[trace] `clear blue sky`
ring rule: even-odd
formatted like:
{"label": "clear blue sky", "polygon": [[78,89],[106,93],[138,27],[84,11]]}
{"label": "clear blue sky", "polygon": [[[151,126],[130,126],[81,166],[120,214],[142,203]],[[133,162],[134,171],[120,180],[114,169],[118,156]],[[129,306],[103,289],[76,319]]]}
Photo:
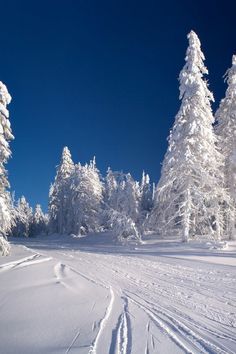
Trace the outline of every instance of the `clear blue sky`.
{"label": "clear blue sky", "polygon": [[32,205],[38,202],[46,209],[49,186],[55,175],[55,166],[58,164],[63,146],[67,145],[71,151],[75,162],[86,162],[96,154],[98,167],[103,174],[109,165],[114,170],[130,171],[135,178],[140,178],[143,169],[149,173],[153,181],[157,182],[160,172],[160,165],[167,146],[166,139],[179,106],[177,77],[183,65],[187,42],[186,35],[192,28],[199,35],[209,71],[209,82],[217,103],[224,93],[226,87],[222,79],[223,74],[231,64],[231,58],[236,49],[236,28],[235,23],[236,1],[200,0],[196,1],[120,0],[69,0],[13,1],[1,1],[1,33],[0,78],[7,86],[13,98],[9,107],[12,126],[15,140],[11,145],[13,153],[12,158],[7,167],[12,189],[16,191],[16,197],[24,194]]}

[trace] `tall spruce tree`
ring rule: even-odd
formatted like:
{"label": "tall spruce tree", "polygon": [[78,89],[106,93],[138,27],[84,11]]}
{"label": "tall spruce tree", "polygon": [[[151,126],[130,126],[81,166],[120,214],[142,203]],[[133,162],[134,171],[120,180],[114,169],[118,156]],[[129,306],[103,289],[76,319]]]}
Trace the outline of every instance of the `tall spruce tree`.
{"label": "tall spruce tree", "polygon": [[229,207],[226,212],[226,224],[225,228],[231,240],[236,238],[235,230],[236,218],[236,54],[232,58],[232,67],[228,69],[225,75],[225,80],[228,85],[225,96],[222,100],[215,116],[217,122],[216,129],[216,133],[218,137],[218,146],[224,157],[225,163],[224,169],[225,179],[225,187],[229,192],[231,200],[231,204],[232,212],[230,213]]}
{"label": "tall spruce tree", "polygon": [[11,154],[9,146],[9,141],[14,138],[12,134],[11,127],[9,119],[9,113],[6,107],[11,101],[11,97],[5,85],[0,81],[0,235],[5,237],[11,226],[11,222],[10,197],[9,193],[7,192],[7,188],[9,188],[9,183],[7,177],[7,172],[5,166]]}
{"label": "tall spruce tree", "polygon": [[212,125],[214,121],[210,102],[214,100],[203,75],[209,73],[204,65],[204,56],[200,47],[200,42],[195,32],[191,31],[188,35],[189,45],[185,59],[186,63],[179,75],[180,87],[180,97],[182,101],[180,109],[176,116],[174,125],[168,139],[169,146],[165,156],[161,172],[161,177],[157,187],[155,199],[155,205],[149,221],[151,228],[163,234],[180,234],[183,241],[187,241],[190,237],[202,235],[217,239],[221,237],[223,230],[223,213],[221,207],[222,201],[227,199],[226,192],[223,187],[223,177],[222,173],[223,157],[217,150],[215,146],[216,140]]}
{"label": "tall spruce tree", "polygon": [[70,212],[70,178],[74,171],[74,164],[72,160],[70,152],[67,146],[63,148],[61,161],[57,169],[55,180],[50,189],[49,196],[49,229],[50,233],[56,233],[61,234],[68,233],[68,215]]}

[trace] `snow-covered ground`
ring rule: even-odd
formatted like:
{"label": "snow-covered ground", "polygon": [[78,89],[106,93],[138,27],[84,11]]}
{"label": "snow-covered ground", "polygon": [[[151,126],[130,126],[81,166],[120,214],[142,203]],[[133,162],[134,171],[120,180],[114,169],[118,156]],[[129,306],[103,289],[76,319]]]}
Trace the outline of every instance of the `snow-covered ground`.
{"label": "snow-covered ground", "polygon": [[59,237],[28,239],[13,239],[10,257],[0,257],[0,354],[19,354],[80,353],[100,354],[203,353],[236,353],[236,243],[229,243],[227,248],[219,244],[217,249],[212,244],[186,243],[170,241],[147,240],[141,245],[118,246],[108,242],[109,235],[101,234],[79,239],[68,237]]}

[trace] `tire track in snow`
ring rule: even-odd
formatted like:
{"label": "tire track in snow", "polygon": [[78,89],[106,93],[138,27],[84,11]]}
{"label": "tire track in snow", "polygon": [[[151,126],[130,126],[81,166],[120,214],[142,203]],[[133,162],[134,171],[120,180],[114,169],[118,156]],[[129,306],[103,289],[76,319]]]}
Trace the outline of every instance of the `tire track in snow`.
{"label": "tire track in snow", "polygon": [[111,286],[110,288],[110,302],[106,310],[105,316],[104,317],[100,322],[99,330],[97,335],[93,343],[89,352],[89,354],[100,354],[97,350],[98,344],[100,340],[100,338],[106,326],[106,324],[108,320],[111,315],[115,298],[115,295],[113,290]]}

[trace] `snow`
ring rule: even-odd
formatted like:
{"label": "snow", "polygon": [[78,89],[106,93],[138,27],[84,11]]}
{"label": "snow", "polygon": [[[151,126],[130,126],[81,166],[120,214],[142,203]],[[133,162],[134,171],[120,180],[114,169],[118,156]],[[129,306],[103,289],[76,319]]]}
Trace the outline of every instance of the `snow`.
{"label": "snow", "polygon": [[236,242],[220,243],[189,242],[185,243],[171,239],[157,240],[153,236],[145,239],[142,244],[135,243],[124,246],[111,244],[111,234],[104,233],[80,237],[58,236],[21,239],[12,239],[12,247],[10,256],[0,258],[0,275],[1,279],[0,298],[0,352],[6,354],[88,353],[93,354],[118,353],[122,354],[181,353],[223,353],[232,354],[236,352]]}
{"label": "snow", "polygon": [[2,236],[0,236],[0,254],[4,256],[8,255],[10,251],[10,245],[8,241]]}

